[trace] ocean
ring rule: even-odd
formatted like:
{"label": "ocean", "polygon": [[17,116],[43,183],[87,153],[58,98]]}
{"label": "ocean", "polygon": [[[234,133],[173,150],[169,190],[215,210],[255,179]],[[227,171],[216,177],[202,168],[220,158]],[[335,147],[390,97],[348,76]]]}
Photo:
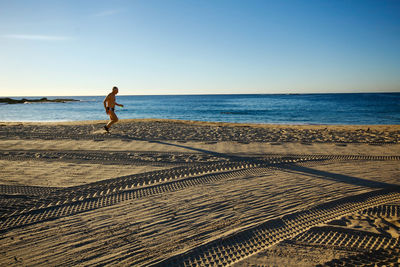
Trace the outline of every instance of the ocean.
{"label": "ocean", "polygon": [[[278,124],[335,124],[356,125],[400,124],[400,93],[358,93],[354,94],[267,94],[257,95],[253,94],[231,95],[168,95],[134,96],[117,95],[117,102],[123,104],[124,108],[116,107],[116,112],[120,119],[154,118],[220,122],[249,123]],[[1,105],[0,121],[47,122],[66,121],[101,120],[109,119],[103,108],[103,96],[71,96],[69,97],[48,97],[49,99],[62,98],[70,98],[79,100],[79,102],[53,103],[7,104]],[[42,97],[24,97],[28,99],[37,99]],[[23,97],[12,97],[17,100]]]}

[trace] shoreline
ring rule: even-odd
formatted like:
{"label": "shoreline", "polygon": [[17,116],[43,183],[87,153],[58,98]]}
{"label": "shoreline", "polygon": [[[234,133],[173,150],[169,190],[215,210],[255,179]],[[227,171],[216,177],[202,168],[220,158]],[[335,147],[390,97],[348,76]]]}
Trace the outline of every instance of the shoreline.
{"label": "shoreline", "polygon": [[30,138],[70,139],[117,138],[147,141],[154,140],[197,141],[210,142],[233,141],[249,143],[259,142],[276,143],[361,143],[400,144],[400,125],[295,125],[273,124],[230,123],[195,121],[156,119],[126,119],[120,121],[112,127],[110,135],[106,136],[103,127],[107,120],[68,122],[27,123],[21,122],[0,123],[0,128],[4,136],[12,136],[25,139]]}
{"label": "shoreline", "polygon": [[[192,120],[167,119],[151,118],[147,118],[145,119],[120,119],[116,125],[121,124],[133,123],[138,122],[151,122],[172,123],[192,125],[211,126],[223,126],[263,128],[279,127],[312,128],[321,128],[319,127],[332,128],[342,127],[349,128],[382,128],[393,127],[400,130],[400,124],[297,124],[275,123],[245,123],[223,122],[202,121]],[[83,120],[81,121],[0,121],[0,124],[11,125],[16,125],[20,124],[27,125],[51,125],[55,126],[60,125],[81,125],[104,124],[109,120]]]}

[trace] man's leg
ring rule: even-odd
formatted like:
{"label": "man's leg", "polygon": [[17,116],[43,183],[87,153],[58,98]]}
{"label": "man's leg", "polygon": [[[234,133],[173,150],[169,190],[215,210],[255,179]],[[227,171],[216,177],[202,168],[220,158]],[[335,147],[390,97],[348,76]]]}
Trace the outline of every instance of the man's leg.
{"label": "man's leg", "polygon": [[108,130],[109,128],[110,130],[111,125],[112,125],[117,122],[118,122],[118,117],[116,115],[114,111],[110,110],[109,117],[110,115],[110,120],[106,126]]}

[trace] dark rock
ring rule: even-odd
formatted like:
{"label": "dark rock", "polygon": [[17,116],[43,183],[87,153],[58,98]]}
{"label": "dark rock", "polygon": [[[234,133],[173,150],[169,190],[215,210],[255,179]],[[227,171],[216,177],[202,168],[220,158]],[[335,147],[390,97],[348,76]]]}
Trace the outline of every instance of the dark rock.
{"label": "dark rock", "polygon": [[24,98],[19,100],[8,98],[0,98],[0,103],[11,104],[15,104],[32,103],[37,103],[52,102],[61,103],[78,101],[80,100],[70,99],[49,99],[45,97],[44,98],[38,99],[26,99]]}

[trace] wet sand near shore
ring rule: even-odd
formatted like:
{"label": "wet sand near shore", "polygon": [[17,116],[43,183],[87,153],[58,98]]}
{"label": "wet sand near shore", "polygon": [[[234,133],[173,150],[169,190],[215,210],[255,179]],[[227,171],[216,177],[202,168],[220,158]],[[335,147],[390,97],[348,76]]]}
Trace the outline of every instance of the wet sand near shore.
{"label": "wet sand near shore", "polygon": [[0,123],[0,262],[6,265],[35,266],[39,265],[204,266],[228,265],[243,266],[293,266],[392,265],[399,264],[400,244],[400,126],[267,125],[195,122],[168,120],[121,120],[108,135],[101,128],[104,122],[96,121],[60,123]]}

